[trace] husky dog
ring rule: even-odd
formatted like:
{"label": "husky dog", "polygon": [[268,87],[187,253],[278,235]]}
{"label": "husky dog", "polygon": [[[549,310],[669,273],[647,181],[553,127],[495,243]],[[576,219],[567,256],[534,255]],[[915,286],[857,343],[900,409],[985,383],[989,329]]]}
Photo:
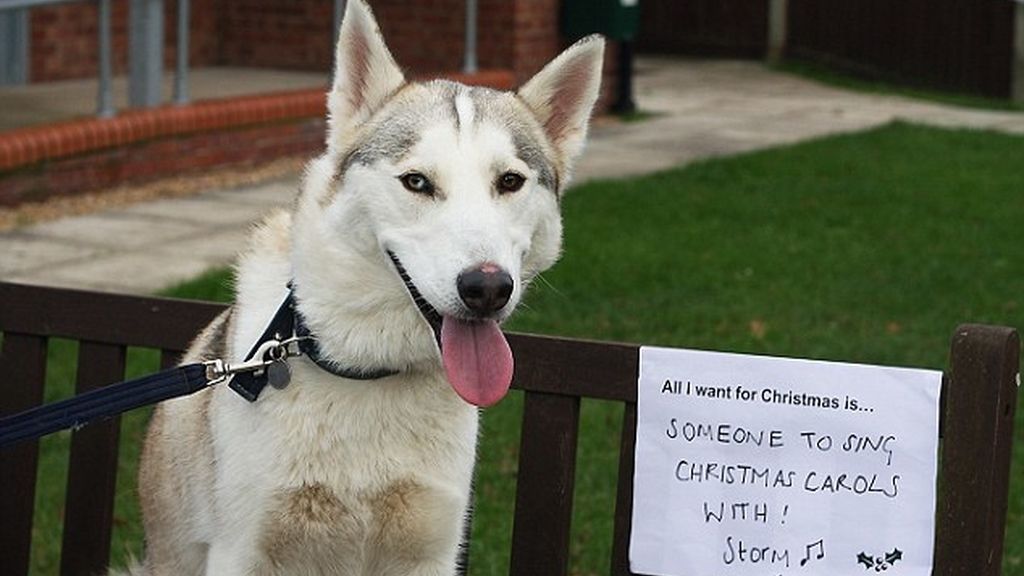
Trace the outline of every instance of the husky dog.
{"label": "husky dog", "polygon": [[[498,325],[512,313],[530,280],[557,261],[561,242],[559,199],[585,139],[592,107],[598,96],[604,45],[599,37],[586,38],[565,51],[514,94],[442,81],[408,83],[387,49],[365,0],[349,0],[339,37],[333,85],[328,96],[327,151],[309,163],[294,210],[271,215],[254,232],[250,247],[238,263],[235,305],[209,325],[193,345],[185,361],[218,358],[239,362],[261,335],[291,284],[296,310],[315,339],[320,362],[303,355],[289,359],[292,377],[288,387],[267,389],[251,403],[224,385],[161,404],[154,414],[144,446],[139,485],[146,533],[146,558],[136,572],[153,576],[208,575],[449,575],[454,573],[470,492],[480,406],[492,405],[505,395],[512,377],[514,359]],[[381,376],[371,380],[340,377],[330,366]]]}

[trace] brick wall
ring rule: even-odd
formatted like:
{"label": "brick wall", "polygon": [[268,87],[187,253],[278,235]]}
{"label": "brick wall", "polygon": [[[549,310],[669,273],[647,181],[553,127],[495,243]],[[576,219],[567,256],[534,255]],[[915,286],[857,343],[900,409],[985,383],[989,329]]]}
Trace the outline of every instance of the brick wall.
{"label": "brick wall", "polygon": [[[465,0],[420,0],[413,2],[406,0],[371,0],[371,4],[378,18],[384,36],[398,63],[412,75],[431,75],[449,71],[462,69],[464,49]],[[508,67],[495,61],[495,67]],[[482,9],[479,20],[485,19]],[[485,39],[481,34],[478,44]]]}
{"label": "brick wall", "polygon": [[[193,66],[216,65],[265,67],[310,70],[326,70],[333,60],[333,0],[191,0],[190,61]],[[370,0],[387,40],[396,57],[409,72],[416,75],[431,74],[461,69],[463,61],[465,0]],[[91,1],[36,8],[31,11],[31,47],[30,82],[96,77],[98,67],[97,40],[97,5]],[[483,0],[480,11],[480,64],[485,67],[506,67],[511,53],[503,42],[513,39],[506,33],[499,42],[487,38],[490,32],[501,32],[510,20],[511,6],[520,0]],[[124,73],[127,68],[129,0],[114,0],[112,14],[113,57],[115,73]],[[177,0],[165,0],[165,65],[174,66],[177,35]]]}
{"label": "brick wall", "polygon": [[[97,72],[97,3],[74,3],[70,4],[37,8],[30,11],[30,52],[29,81],[35,82],[95,76]],[[115,70],[124,69],[124,56],[126,52],[126,28],[127,0],[120,0],[113,3],[113,16],[112,21]]]}
{"label": "brick wall", "polygon": [[[319,70],[329,67],[332,59],[331,48],[332,0],[232,0],[221,8],[221,29],[220,61],[224,64],[248,66],[275,66]],[[398,62],[412,75],[427,75],[462,69],[464,44],[465,0],[370,0],[388,44]],[[527,78],[559,50],[558,15],[560,0],[480,0],[478,7],[478,63],[481,68],[512,68],[520,80]]]}
{"label": "brick wall", "polygon": [[251,166],[283,157],[299,155],[310,156],[323,149],[325,122],[321,117],[294,121],[274,123],[220,131],[196,133],[164,139],[157,139],[43,163],[13,172],[0,173],[0,206],[13,206],[27,202],[37,202],[56,196],[65,196],[128,184],[148,182],[158,178],[200,172],[214,168]]}
{"label": "brick wall", "polygon": [[332,61],[333,0],[217,0],[219,40],[218,63],[223,65],[271,67],[322,71],[328,69]]}
{"label": "brick wall", "polygon": [[478,63],[481,68],[504,68],[514,70],[514,55],[513,16],[520,0],[478,0],[478,32],[477,51]]}
{"label": "brick wall", "polygon": [[524,82],[564,47],[558,31],[560,4],[559,0],[516,0],[513,29],[513,68],[519,81]]}
{"label": "brick wall", "polygon": [[[275,67],[311,70],[324,70],[329,68],[333,60],[332,34],[333,16],[333,0],[231,0],[220,2],[219,13],[220,40],[219,63],[227,65]],[[465,0],[370,0],[388,44],[398,62],[412,75],[434,74],[461,69],[463,60]],[[485,66],[502,67],[502,60],[493,57]],[[494,4],[511,5],[509,0],[490,1]],[[485,11],[481,9],[481,21],[490,18]]]}
{"label": "brick wall", "polygon": [[[221,0],[190,0],[190,7],[191,14],[189,31],[190,39],[190,65],[195,66],[208,66],[220,63],[220,24],[221,18],[218,6]],[[170,66],[174,65],[176,48],[170,48],[177,45],[177,0],[167,0],[166,11],[167,33],[165,53],[165,62]]]}
{"label": "brick wall", "polygon": [[[32,9],[30,13],[30,47],[29,82],[36,82],[95,77],[98,73],[98,4],[94,2],[76,2]],[[191,0],[190,61],[194,67],[218,63],[217,0]],[[113,0],[112,5],[112,57],[115,74],[124,74],[128,65],[128,0]],[[164,17],[166,28],[164,59],[168,67],[174,66],[177,35],[177,0],[166,0]]]}

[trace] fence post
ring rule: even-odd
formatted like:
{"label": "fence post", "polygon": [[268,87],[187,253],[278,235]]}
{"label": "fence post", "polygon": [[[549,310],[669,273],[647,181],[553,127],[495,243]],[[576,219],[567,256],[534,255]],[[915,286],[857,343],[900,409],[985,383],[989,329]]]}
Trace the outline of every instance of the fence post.
{"label": "fence post", "polygon": [[111,0],[100,0],[98,8],[98,37],[99,77],[97,115],[102,118],[109,118],[115,115],[112,92],[112,52],[111,29]]}
{"label": "fence post", "polygon": [[176,67],[173,99],[175,104],[182,105],[187,104],[189,100],[188,80],[189,66],[190,11],[189,0],[178,0],[176,50]]}
{"label": "fence post", "polygon": [[477,51],[478,9],[477,0],[466,0],[466,8],[464,38],[464,57],[463,72],[467,74],[472,74],[478,72]]}
{"label": "fence post", "polygon": [[[111,538],[118,460],[120,416],[94,423],[72,432],[67,484],[61,563],[61,575],[103,574],[107,571],[111,548]],[[80,344],[76,382],[76,395],[100,388],[125,377],[126,346],[82,340]]]}
{"label": "fence post", "polygon": [[164,30],[163,21],[163,0],[131,0],[129,19],[130,24],[129,39],[129,55],[130,79],[129,100],[131,106],[140,107],[156,106],[161,102],[163,63]]}
{"label": "fence post", "polygon": [[509,574],[515,576],[567,576],[569,567],[569,551],[580,404],[580,397],[534,392],[529,392],[525,395],[523,418]]}
{"label": "fence post", "polygon": [[[31,531],[33,520],[38,457],[38,440],[33,440],[0,449],[0,542],[0,574],[18,575],[29,574],[31,541]],[[0,416],[8,416],[39,405],[43,399],[46,365],[47,341],[45,337],[8,331],[4,332],[4,339],[0,352]]]}
{"label": "fence post", "polygon": [[944,391],[945,411],[937,518],[934,572],[937,576],[1000,576],[1007,509],[1014,417],[1019,379],[1020,342],[1017,333],[1010,328],[963,324],[955,331],[951,347],[948,385]]}
{"label": "fence post", "polygon": [[28,80],[28,60],[30,36],[29,27],[28,9],[0,10],[0,86],[25,84]]}
{"label": "fence post", "polygon": [[768,19],[768,33],[767,60],[772,63],[778,63],[783,59],[785,49],[787,33],[787,26],[788,0],[770,0]]}

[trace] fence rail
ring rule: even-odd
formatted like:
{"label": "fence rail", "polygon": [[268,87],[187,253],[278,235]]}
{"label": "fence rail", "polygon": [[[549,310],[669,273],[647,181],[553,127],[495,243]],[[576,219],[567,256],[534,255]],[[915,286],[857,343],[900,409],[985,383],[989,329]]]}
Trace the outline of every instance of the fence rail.
{"label": "fence rail", "polygon": [[[628,548],[632,511],[637,379],[639,358],[638,346],[514,334],[508,337],[517,361],[514,387],[525,392],[511,556],[511,574],[519,576],[565,576],[568,572],[569,543],[580,403],[583,397],[621,402],[623,410],[613,534],[611,574],[629,576]],[[935,576],[999,576],[1004,536],[1020,348],[1018,334],[1010,328],[964,324],[954,333],[943,391],[943,429],[935,565]],[[48,338],[60,337],[81,341],[76,389],[81,392],[123,377],[126,346],[161,348],[163,366],[170,365],[200,328],[224,309],[222,305],[27,286],[0,282],[0,332],[4,333],[0,361],[0,416],[20,411],[42,403]],[[118,440],[118,421],[112,420],[72,432],[61,573],[66,575],[102,573],[109,555]],[[0,574],[15,576],[28,574],[38,449],[37,441],[0,449]]]}

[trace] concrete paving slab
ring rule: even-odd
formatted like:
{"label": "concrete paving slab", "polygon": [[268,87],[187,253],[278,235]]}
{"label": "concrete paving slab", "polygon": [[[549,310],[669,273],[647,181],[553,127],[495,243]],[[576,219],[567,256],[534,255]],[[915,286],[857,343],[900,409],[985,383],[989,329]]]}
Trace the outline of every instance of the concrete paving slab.
{"label": "concrete paving slab", "polygon": [[290,205],[298,194],[300,182],[300,178],[297,174],[287,180],[279,180],[243,188],[211,191],[208,197],[234,202],[243,202],[251,204],[255,204],[269,208],[286,206]]}
{"label": "concrete paving slab", "polygon": [[232,263],[241,251],[246,248],[250,234],[251,225],[239,225],[206,235],[167,244],[152,252],[153,258],[182,259],[192,259],[203,260],[210,266],[222,266]]}
{"label": "concrete paving slab", "polygon": [[226,196],[218,196],[205,194],[194,197],[167,199],[141,203],[123,209],[122,213],[160,219],[169,222],[177,221],[212,227],[225,226],[236,226],[239,222],[256,221],[274,207],[266,203],[249,201],[244,197],[240,196],[228,201]]}
{"label": "concrete paving slab", "polygon": [[162,289],[198,276],[212,266],[209,262],[198,258],[160,258],[149,252],[129,252],[112,254],[101,258],[90,258],[82,261],[12,274],[4,279],[15,282],[123,293],[151,294]]}
{"label": "concrete paving slab", "polygon": [[43,223],[27,228],[32,234],[95,247],[103,247],[120,251],[133,250],[142,247],[171,241],[192,236],[201,228],[198,224],[180,220],[169,222],[156,217],[129,214],[122,209],[118,209]]}
{"label": "concrete paving slab", "polygon": [[19,231],[4,236],[0,245],[0,279],[18,272],[50,267],[100,256],[104,250],[52,238],[37,236]]}

